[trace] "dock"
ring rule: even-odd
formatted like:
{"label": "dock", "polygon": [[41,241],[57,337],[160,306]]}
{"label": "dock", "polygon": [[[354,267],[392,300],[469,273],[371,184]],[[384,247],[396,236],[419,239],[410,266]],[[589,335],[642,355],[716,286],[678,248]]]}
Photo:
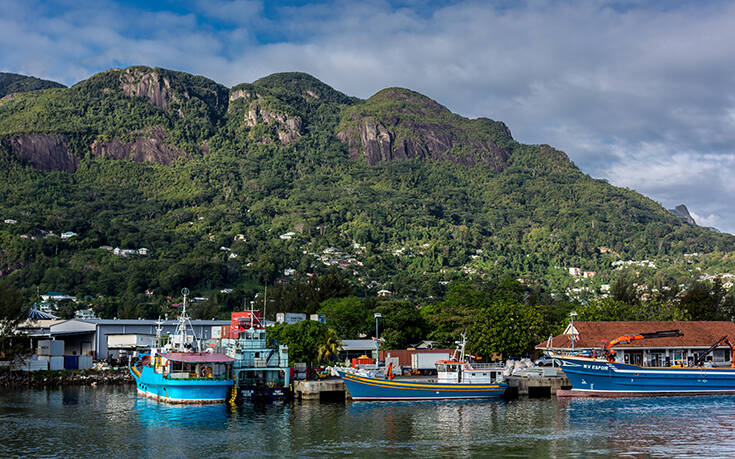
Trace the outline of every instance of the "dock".
{"label": "dock", "polygon": [[[518,396],[541,397],[548,397],[555,396],[558,390],[571,389],[571,382],[560,372],[554,376],[507,376],[504,381],[510,386],[506,396],[513,397]],[[334,378],[315,381],[299,380],[293,382],[293,394],[295,399],[306,400],[323,400],[328,401],[349,399],[350,395],[341,379]]]}
{"label": "dock", "polygon": [[294,398],[304,400],[342,400],[349,398],[349,394],[345,387],[344,382],[340,379],[337,378],[314,381],[300,380],[294,381],[293,388]]}
{"label": "dock", "polygon": [[555,396],[558,390],[571,389],[571,383],[565,375],[558,376],[537,376],[533,377],[521,376],[508,376],[505,381],[509,386],[509,393],[513,393],[518,396],[541,397],[546,397]]}

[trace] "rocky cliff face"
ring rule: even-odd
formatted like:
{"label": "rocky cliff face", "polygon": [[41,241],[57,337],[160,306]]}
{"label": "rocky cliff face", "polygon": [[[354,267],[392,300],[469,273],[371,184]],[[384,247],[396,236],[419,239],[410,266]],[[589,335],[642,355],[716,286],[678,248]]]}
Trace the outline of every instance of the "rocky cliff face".
{"label": "rocky cliff face", "polygon": [[687,207],[683,204],[674,207],[673,212],[680,217],[690,225],[696,225],[695,221],[688,211]]}
{"label": "rocky cliff face", "polygon": [[91,151],[92,157],[97,158],[99,157],[118,160],[127,159],[139,162],[152,162],[167,165],[171,165],[180,158],[185,158],[190,159],[190,156],[174,145],[167,143],[168,136],[161,127],[148,128],[146,133],[138,136],[131,142],[124,143],[117,140],[107,141],[95,141],[91,146]]}
{"label": "rocky cliff face", "polygon": [[171,85],[170,81],[156,72],[149,72],[140,68],[132,67],[124,70],[120,75],[120,88],[125,95],[129,97],[140,97],[147,98],[151,104],[163,109],[168,109],[170,100],[172,96]]}
{"label": "rocky cliff face", "polygon": [[368,100],[364,106],[357,106],[349,110],[337,133],[337,138],[346,145],[353,160],[363,156],[368,164],[373,165],[383,162],[413,158],[443,160],[469,165],[484,163],[498,171],[503,170],[507,165],[508,151],[492,141],[471,134],[468,129],[473,121],[461,119],[436,102],[411,91],[394,88],[382,91]]}
{"label": "rocky cliff face", "polygon": [[47,171],[61,171],[72,172],[76,171],[79,166],[79,159],[69,152],[67,146],[68,141],[65,136],[57,134],[47,134],[33,133],[9,139],[8,143],[12,151],[20,158],[25,161],[30,163],[36,169]]}
{"label": "rocky cliff face", "polygon": [[273,125],[276,129],[278,138],[281,143],[287,144],[298,139],[301,135],[302,124],[300,118],[281,113],[269,108],[262,100],[256,100],[251,102],[245,114],[244,119],[245,125],[249,127],[254,127],[261,124]]}

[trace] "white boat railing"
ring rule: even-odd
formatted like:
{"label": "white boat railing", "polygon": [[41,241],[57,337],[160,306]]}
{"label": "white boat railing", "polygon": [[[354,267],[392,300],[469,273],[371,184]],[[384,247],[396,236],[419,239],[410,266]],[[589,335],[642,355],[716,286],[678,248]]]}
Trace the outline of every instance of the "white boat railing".
{"label": "white boat railing", "polygon": [[498,362],[500,363],[471,363],[472,368],[477,369],[494,369],[503,370],[504,366],[502,362]]}

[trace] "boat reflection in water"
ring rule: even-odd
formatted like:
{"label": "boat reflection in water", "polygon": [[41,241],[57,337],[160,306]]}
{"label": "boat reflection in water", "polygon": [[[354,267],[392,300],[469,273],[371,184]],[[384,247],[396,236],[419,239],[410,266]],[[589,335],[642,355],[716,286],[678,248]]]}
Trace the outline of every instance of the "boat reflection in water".
{"label": "boat reflection in water", "polygon": [[146,427],[168,427],[175,426],[193,428],[201,427],[214,428],[230,421],[237,412],[233,411],[233,407],[225,404],[179,404],[159,403],[154,400],[138,397],[135,402],[134,411],[141,426]]}

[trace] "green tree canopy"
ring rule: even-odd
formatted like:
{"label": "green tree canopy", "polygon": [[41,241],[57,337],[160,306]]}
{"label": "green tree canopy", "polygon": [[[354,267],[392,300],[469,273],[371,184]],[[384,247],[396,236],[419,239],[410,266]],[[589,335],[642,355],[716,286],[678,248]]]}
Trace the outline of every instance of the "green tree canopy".
{"label": "green tree canopy", "polygon": [[28,317],[28,309],[21,291],[13,287],[7,281],[0,281],[0,356],[4,359],[10,359],[20,351],[18,344],[13,342],[13,338],[17,335],[17,328],[20,323]]}
{"label": "green tree canopy", "polygon": [[334,356],[334,349],[332,345],[336,339],[336,333],[324,324],[314,321],[307,320],[293,324],[278,324],[268,330],[269,337],[274,340],[280,345],[287,345],[289,350],[289,360],[291,364],[298,362],[304,362],[308,364],[326,363]]}
{"label": "green tree canopy", "polygon": [[479,310],[468,338],[468,347],[471,352],[475,352],[488,359],[495,353],[500,353],[505,357],[530,354],[533,350],[534,346],[542,340],[543,316],[537,307],[509,301],[497,301]]}
{"label": "green tree canopy", "polygon": [[335,330],[338,336],[343,339],[357,339],[361,333],[365,333],[371,329],[368,325],[369,317],[372,317],[362,300],[353,296],[341,298],[333,298],[325,301],[320,304],[319,313],[325,315],[327,325]]}

